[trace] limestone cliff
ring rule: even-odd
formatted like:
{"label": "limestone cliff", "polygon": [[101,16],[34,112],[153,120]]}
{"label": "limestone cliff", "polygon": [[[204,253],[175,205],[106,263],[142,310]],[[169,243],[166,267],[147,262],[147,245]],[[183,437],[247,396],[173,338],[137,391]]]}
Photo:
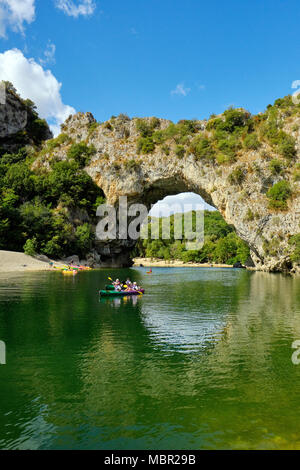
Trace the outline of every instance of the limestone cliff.
{"label": "limestone cliff", "polygon": [[[299,197],[300,161],[300,106],[293,103],[291,97],[287,97],[268,107],[264,114],[253,116],[243,110],[229,110],[220,116],[214,116],[207,121],[182,121],[175,125],[169,121],[155,118],[130,119],[123,114],[104,123],[97,123],[90,113],[79,113],[69,118],[62,127],[62,132],[69,137],[68,143],[60,145],[38,158],[34,166],[48,165],[50,159],[66,159],[70,142],[83,142],[94,147],[95,151],[85,170],[104,192],[109,203],[116,204],[119,196],[127,196],[129,202],[140,202],[149,206],[167,195],[171,195],[186,191],[192,191],[201,195],[205,201],[217,208],[228,223],[233,224],[238,234],[250,246],[252,259],[256,268],[269,271],[298,270],[298,262],[291,256],[293,249],[292,236],[299,233],[300,201]],[[126,265],[129,249],[135,242],[117,240],[111,243],[98,242],[98,251],[106,260],[114,259],[116,264],[120,258]]]}
{"label": "limestone cliff", "polygon": [[52,138],[53,136],[45,120],[39,118],[34,105],[30,100],[25,100],[21,98],[11,83],[7,82],[0,82],[0,148],[6,151],[16,151],[21,147],[25,145],[33,145],[40,144],[40,142]]}

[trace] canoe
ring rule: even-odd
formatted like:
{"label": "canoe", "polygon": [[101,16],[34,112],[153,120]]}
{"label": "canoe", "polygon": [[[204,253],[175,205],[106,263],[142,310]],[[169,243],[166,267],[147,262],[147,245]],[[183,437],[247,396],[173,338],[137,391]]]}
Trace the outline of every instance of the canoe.
{"label": "canoe", "polygon": [[72,271],[66,270],[61,272],[65,275],[74,275],[78,274],[78,272],[74,270],[75,271]]}
{"label": "canoe", "polygon": [[114,291],[115,289],[116,288],[112,285],[106,285],[105,288],[105,290],[110,291]]}
{"label": "canoe", "polygon": [[144,289],[139,290],[141,291],[134,291],[136,290],[128,291],[120,291],[104,290],[100,290],[99,293],[102,296],[109,296],[122,297],[126,296],[139,295],[144,293]]}

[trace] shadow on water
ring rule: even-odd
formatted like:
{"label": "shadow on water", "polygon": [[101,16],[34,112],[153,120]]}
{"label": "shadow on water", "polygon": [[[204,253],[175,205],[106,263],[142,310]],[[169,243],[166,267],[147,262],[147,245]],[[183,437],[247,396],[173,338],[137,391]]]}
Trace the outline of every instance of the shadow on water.
{"label": "shadow on water", "polygon": [[[0,338],[7,344],[7,366],[0,366],[0,447],[21,449],[74,448],[134,449],[257,448],[299,448],[300,415],[298,395],[299,391],[300,368],[291,363],[291,343],[300,337],[300,281],[296,278],[238,270],[177,268],[154,268],[151,276],[145,274],[145,268],[80,273],[76,278],[65,278],[59,273],[37,273],[0,277]],[[98,291],[107,283],[108,276],[123,279],[129,276],[145,287],[146,295],[119,299],[99,299]]]}

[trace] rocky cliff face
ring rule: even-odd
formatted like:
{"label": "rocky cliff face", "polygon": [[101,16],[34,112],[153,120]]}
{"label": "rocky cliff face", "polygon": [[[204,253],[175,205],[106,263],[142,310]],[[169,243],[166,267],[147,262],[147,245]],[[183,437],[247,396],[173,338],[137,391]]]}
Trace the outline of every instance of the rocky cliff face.
{"label": "rocky cliff face", "polygon": [[0,138],[8,137],[19,132],[20,131],[24,130],[27,124],[27,111],[22,101],[15,94],[8,92],[4,84],[0,84]]}
{"label": "rocky cliff face", "polygon": [[25,145],[34,145],[39,143],[44,140],[51,139],[53,136],[45,120],[39,119],[38,115],[31,101],[22,99],[14,88],[13,85],[7,82],[0,82],[0,147],[6,151],[16,151],[21,147]]}
{"label": "rocky cliff face", "polygon": [[[95,147],[95,153],[85,170],[105,193],[108,202],[113,205],[117,203],[119,196],[128,196],[128,203],[139,202],[150,206],[167,195],[171,195],[187,191],[192,191],[202,196],[204,200],[218,209],[228,223],[234,225],[238,234],[250,246],[252,259],[256,268],[269,271],[297,270],[297,263],[292,263],[291,258],[292,247],[290,242],[291,236],[299,233],[300,209],[299,188],[300,140],[298,108],[286,114],[278,107],[276,116],[280,137],[279,141],[272,140],[265,128],[274,124],[274,116],[269,113],[255,118],[250,140],[243,130],[246,123],[239,123],[240,133],[236,139],[238,143],[231,154],[218,139],[222,138],[230,142],[237,132],[229,128],[220,136],[217,126],[221,127],[228,117],[216,117],[208,121],[193,121],[192,134],[175,134],[181,125],[174,128],[170,121],[147,118],[143,120],[131,119],[123,115],[99,125],[90,113],[80,113],[70,117],[62,127],[62,132],[68,135],[75,142],[84,142]],[[131,241],[118,240],[110,243],[99,242],[97,249],[104,260],[124,264],[128,263],[128,251],[135,243]],[[268,191],[282,180],[289,186],[289,193],[273,203]],[[46,165],[49,158],[66,159],[68,147],[63,145],[36,161],[36,165]],[[279,145],[290,142],[293,148],[290,154]],[[251,144],[254,134],[258,136],[258,142]],[[250,117],[244,113],[249,130]],[[225,149],[221,154],[222,144]],[[188,125],[183,121],[181,126]]]}

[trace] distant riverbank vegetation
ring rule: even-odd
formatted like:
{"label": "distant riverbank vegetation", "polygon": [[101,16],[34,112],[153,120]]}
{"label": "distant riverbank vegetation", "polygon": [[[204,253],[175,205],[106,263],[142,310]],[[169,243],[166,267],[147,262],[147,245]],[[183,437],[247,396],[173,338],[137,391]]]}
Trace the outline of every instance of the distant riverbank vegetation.
{"label": "distant riverbank vegetation", "polygon": [[[249,248],[246,243],[239,238],[235,232],[233,227],[227,224],[218,211],[204,211],[204,246],[199,250],[186,250],[186,239],[178,240],[174,239],[174,214],[169,217],[160,219],[160,223],[159,238],[154,240],[150,238],[140,239],[135,248],[133,254],[134,257],[139,257],[156,258],[164,260],[171,260],[176,259],[185,262],[194,262],[203,263],[207,262],[233,264],[239,261],[243,263],[249,258],[250,254]],[[170,239],[162,239],[162,220],[164,219],[166,223],[170,223]],[[196,231],[196,213],[192,212],[192,223],[193,231]],[[151,224],[149,223],[143,230],[150,235],[151,231]]]}

